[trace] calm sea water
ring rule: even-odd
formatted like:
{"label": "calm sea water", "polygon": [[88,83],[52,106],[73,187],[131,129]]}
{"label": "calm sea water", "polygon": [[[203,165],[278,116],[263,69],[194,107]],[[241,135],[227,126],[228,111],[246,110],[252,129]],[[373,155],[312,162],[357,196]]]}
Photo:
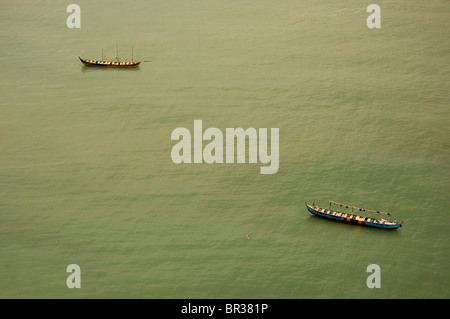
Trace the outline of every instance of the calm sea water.
{"label": "calm sea water", "polygon": [[[82,1],[75,1],[81,8],[81,29],[69,29],[66,25],[68,1],[2,1],[0,32],[0,244],[0,298],[450,298],[449,209],[450,148],[449,121],[450,45],[448,39],[450,2],[444,0],[376,1],[381,9],[381,30],[366,27],[368,1],[131,1]],[[202,119],[204,128],[280,128],[280,169],[275,175],[260,175],[260,164],[173,164],[171,132],[179,126],[193,131],[194,119]],[[393,232],[329,222],[306,213],[305,200],[327,207],[329,199],[365,208],[391,212],[396,220],[404,220],[404,227]],[[116,42],[121,56],[145,60],[138,70],[100,69],[83,67],[77,56],[93,58],[116,55]],[[68,264],[78,264],[81,269],[81,289],[66,288]],[[368,289],[366,282],[370,263],[381,266],[381,288]]]}

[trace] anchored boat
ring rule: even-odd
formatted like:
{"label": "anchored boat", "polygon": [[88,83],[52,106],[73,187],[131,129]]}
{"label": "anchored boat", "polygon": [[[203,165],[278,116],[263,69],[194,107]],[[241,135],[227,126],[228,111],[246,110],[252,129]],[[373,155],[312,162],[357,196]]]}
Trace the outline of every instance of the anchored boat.
{"label": "anchored boat", "polygon": [[85,65],[90,66],[111,67],[137,67],[142,62],[140,61],[108,61],[100,60],[102,61],[96,60],[86,59],[79,57],[80,61]]}
{"label": "anchored boat", "polygon": [[141,62],[152,62],[151,60],[139,61],[134,61],[133,56],[133,48],[132,51],[132,58],[130,59],[124,58],[120,58],[118,55],[118,49],[117,44],[116,42],[116,47],[117,53],[116,57],[107,57],[106,61],[105,58],[103,54],[103,48],[102,51],[102,60],[88,59],[87,59],[80,57],[79,58],[82,63],[87,66],[111,67],[126,67],[124,68],[131,67],[137,67],[139,66]]}
{"label": "anchored boat", "polygon": [[332,204],[347,208],[352,208],[352,210],[365,211],[374,212],[379,214],[383,214],[392,215],[389,213],[375,211],[359,208],[354,206],[337,203],[333,201],[330,201],[330,209],[321,208],[317,206],[305,203],[309,212],[314,215],[341,222],[371,227],[386,229],[394,229],[402,227],[403,222],[391,221],[386,220],[382,218],[378,219],[358,215],[351,213],[345,213],[336,211],[331,209]]}

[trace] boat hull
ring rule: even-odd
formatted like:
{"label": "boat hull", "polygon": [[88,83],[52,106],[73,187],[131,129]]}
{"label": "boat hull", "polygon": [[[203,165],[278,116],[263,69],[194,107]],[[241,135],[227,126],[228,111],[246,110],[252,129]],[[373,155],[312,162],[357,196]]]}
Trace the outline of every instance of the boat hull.
{"label": "boat hull", "polygon": [[125,68],[134,67],[138,67],[140,63],[140,61],[128,62],[120,62],[106,61],[102,61],[86,59],[79,57],[80,61],[85,65],[87,66],[108,67],[116,67]]}
{"label": "boat hull", "polygon": [[305,203],[309,212],[314,215],[336,221],[355,225],[359,225],[368,227],[384,229],[396,229],[401,227],[402,223],[385,221],[381,219],[376,219],[368,218],[361,216],[329,210],[310,205]]}

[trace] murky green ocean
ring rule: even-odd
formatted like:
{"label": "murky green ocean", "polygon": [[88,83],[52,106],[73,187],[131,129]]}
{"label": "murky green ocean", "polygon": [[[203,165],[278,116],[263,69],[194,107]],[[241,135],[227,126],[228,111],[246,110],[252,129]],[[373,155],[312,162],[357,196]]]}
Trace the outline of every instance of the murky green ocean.
{"label": "murky green ocean", "polygon": [[[81,29],[66,26],[68,1],[1,1],[0,37],[0,298],[450,298],[449,230],[450,156],[449,104],[450,78],[450,4],[447,0],[373,1],[381,7],[381,29],[369,29],[366,24],[368,1],[215,1],[75,1],[81,7]],[[182,126],[192,131],[195,119],[203,121],[203,128],[279,128],[279,170],[275,175],[260,175],[260,164],[176,164],[171,160],[172,130]],[[392,213],[392,219],[404,220],[404,227],[393,232],[331,222],[308,214],[304,201],[328,206],[328,199]],[[82,65],[77,57],[98,58],[116,55],[116,42],[121,56],[151,61],[134,70],[88,68]],[[66,267],[72,263],[81,267],[81,289],[68,289]],[[369,264],[380,265],[381,288],[367,288]]]}

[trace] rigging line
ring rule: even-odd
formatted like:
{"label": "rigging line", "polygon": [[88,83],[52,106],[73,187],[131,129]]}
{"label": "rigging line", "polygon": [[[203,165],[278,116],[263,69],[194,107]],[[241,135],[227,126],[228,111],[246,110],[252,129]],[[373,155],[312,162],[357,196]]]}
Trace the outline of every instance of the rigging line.
{"label": "rigging line", "polygon": [[329,202],[335,204],[335,205],[344,206],[347,208],[357,209],[361,211],[366,211],[374,213],[382,214],[391,215],[391,213],[384,212],[371,210],[367,209],[365,209],[350,205],[346,204],[338,203],[330,200]]}

